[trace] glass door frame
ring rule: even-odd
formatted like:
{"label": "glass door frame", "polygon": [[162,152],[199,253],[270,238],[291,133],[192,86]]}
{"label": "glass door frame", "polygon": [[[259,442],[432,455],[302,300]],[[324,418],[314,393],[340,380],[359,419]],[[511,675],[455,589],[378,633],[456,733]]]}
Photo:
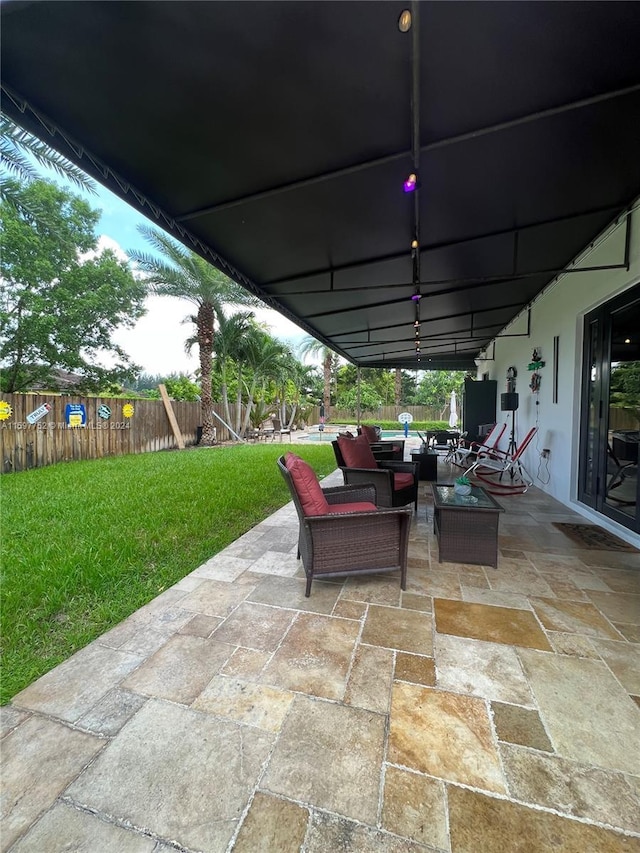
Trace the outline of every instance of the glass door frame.
{"label": "glass door frame", "polygon": [[635,532],[640,532],[640,506],[637,502],[635,517],[623,512],[606,500],[608,477],[609,412],[613,318],[616,314],[637,302],[640,297],[640,284],[636,284],[617,297],[602,305],[585,315],[583,326],[582,394],[581,405],[578,480],[578,500],[596,511]]}

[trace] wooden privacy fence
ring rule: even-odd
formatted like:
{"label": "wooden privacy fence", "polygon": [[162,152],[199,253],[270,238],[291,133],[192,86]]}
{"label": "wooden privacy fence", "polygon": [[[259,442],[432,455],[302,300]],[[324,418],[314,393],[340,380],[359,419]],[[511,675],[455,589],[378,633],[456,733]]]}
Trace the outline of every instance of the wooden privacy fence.
{"label": "wooden privacy fence", "polygon": [[[430,407],[424,406],[402,406],[383,406],[373,412],[363,410],[361,415],[363,420],[397,421],[398,414],[402,412],[411,412],[415,421],[427,421],[440,420],[440,412]],[[330,421],[334,423],[354,423],[355,416],[346,411],[332,406],[330,412]],[[447,420],[449,415],[448,407],[444,419]],[[316,407],[315,416],[319,417],[319,411]],[[460,400],[458,403],[458,412],[460,415]]]}
{"label": "wooden privacy fence", "polygon": [[[0,396],[0,449],[3,473],[42,467],[62,461],[80,460],[177,448],[177,443],[162,401],[154,400],[25,394],[5,394]],[[173,402],[172,407],[186,445],[195,445],[201,420],[199,402]],[[218,441],[230,439],[228,431],[216,421]]]}

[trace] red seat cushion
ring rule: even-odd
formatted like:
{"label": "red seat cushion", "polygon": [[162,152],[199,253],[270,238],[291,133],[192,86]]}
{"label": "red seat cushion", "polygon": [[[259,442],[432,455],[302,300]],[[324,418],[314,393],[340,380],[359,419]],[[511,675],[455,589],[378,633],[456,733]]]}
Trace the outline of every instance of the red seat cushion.
{"label": "red seat cushion", "polygon": [[366,436],[362,435],[354,439],[350,439],[342,436],[338,436],[338,445],[343,457],[346,467],[351,468],[377,469],[377,464]]}
{"label": "red seat cushion", "polygon": [[408,473],[401,472],[399,473],[394,473],[394,490],[398,490],[413,486],[414,484],[414,478],[412,474]]}
{"label": "red seat cushion", "polygon": [[329,514],[337,514],[355,512],[363,512],[376,511],[377,509],[375,504],[367,502],[355,502],[351,503],[329,505]]}
{"label": "red seat cushion", "polygon": [[309,464],[289,451],[285,457],[285,464],[291,476],[293,484],[300,501],[304,515],[309,516],[329,514],[329,505],[321,488],[314,470]]}
{"label": "red seat cushion", "polygon": [[365,436],[370,443],[378,443],[379,439],[375,428],[363,424],[360,428],[361,434]]}

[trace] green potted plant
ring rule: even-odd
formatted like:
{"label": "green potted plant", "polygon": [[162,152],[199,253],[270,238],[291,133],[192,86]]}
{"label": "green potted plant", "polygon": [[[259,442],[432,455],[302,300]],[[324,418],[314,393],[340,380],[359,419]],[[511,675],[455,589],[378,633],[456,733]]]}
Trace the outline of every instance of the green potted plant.
{"label": "green potted plant", "polygon": [[455,479],[454,488],[454,492],[459,495],[466,496],[470,495],[471,491],[471,481],[464,475],[463,475]]}

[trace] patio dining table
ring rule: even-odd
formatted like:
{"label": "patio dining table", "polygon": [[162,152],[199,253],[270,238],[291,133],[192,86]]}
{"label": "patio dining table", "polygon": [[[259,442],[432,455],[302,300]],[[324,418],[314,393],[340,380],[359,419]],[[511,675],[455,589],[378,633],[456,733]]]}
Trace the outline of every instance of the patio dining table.
{"label": "patio dining table", "polygon": [[432,445],[435,441],[437,436],[442,436],[447,435],[449,443],[456,446],[460,438],[460,430],[448,430],[442,429],[440,430],[429,430],[422,434],[426,436],[427,444]]}

